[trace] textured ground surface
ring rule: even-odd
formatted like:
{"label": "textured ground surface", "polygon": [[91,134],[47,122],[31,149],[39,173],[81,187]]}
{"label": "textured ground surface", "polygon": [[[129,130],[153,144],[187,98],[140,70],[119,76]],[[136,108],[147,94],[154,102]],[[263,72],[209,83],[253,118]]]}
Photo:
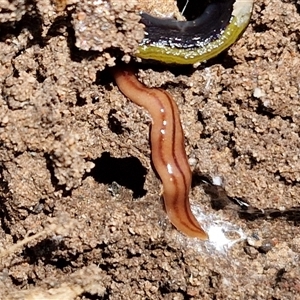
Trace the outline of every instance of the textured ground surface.
{"label": "textured ground surface", "polygon": [[150,120],[148,113],[128,101],[117,89],[107,69],[115,63],[115,57],[128,62],[144,34],[137,13],[144,5],[135,1],[73,1],[65,8],[65,1],[15,1],[1,0],[0,5],[0,77],[1,83],[0,106],[0,299],[273,299],[300,299],[300,272],[299,265],[300,243],[299,221],[263,218],[252,221],[242,219],[232,210],[213,210],[209,196],[204,191],[198,175],[203,173],[213,177],[221,176],[227,195],[242,198],[256,208],[282,210],[300,206],[300,49],[300,3],[292,0],[256,0],[251,24],[242,38],[226,53],[197,69],[137,64],[140,79],[147,85],[167,89],[178,103],[186,136],[186,148],[193,169],[195,182],[191,195],[194,212],[202,221],[213,238],[212,242],[206,243],[185,238],[168,223],[160,198],[161,184],[151,167],[148,137]]}

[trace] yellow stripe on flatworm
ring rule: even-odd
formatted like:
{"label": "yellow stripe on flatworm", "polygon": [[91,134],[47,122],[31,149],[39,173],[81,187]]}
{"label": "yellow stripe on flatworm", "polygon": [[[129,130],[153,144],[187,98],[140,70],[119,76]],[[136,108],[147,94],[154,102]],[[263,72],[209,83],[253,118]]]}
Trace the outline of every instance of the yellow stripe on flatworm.
{"label": "yellow stripe on flatworm", "polygon": [[249,22],[252,10],[253,1],[242,2],[241,0],[237,0],[233,12],[230,22],[218,39],[210,43],[204,45],[200,47],[183,49],[185,48],[174,48],[158,44],[152,45],[143,45],[139,46],[136,56],[148,60],[154,60],[169,64],[194,64],[206,61],[216,56],[229,47],[236,41],[246,28]]}

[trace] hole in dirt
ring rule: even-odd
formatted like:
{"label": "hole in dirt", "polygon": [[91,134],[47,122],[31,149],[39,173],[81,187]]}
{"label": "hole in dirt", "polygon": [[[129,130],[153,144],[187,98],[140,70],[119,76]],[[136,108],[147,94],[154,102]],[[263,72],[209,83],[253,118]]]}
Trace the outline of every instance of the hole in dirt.
{"label": "hole in dirt", "polygon": [[105,86],[108,91],[112,90],[112,88],[111,83],[114,82],[113,76],[112,75],[111,68],[107,68],[101,71],[97,71],[96,76],[96,78],[94,82],[95,85],[104,86]]}
{"label": "hole in dirt", "polygon": [[145,181],[145,177],[147,173],[146,169],[142,166],[141,162],[135,157],[117,158],[111,157],[109,152],[104,152],[101,157],[94,160],[95,166],[91,173],[91,174],[97,182],[107,184],[111,184],[114,182],[133,191],[133,198],[139,198],[145,195],[147,191],[143,189]]}
{"label": "hole in dirt", "polygon": [[40,68],[36,70],[36,78],[39,83],[43,83],[44,82],[46,78],[42,73],[41,68]]}
{"label": "hole in dirt", "polygon": [[200,139],[210,139],[212,135],[209,133],[201,133],[200,135]]}
{"label": "hole in dirt", "polygon": [[63,16],[57,16],[51,25],[46,35],[47,39],[51,39],[53,37],[62,36],[60,35],[64,34],[68,26],[70,26],[70,22],[69,17]]}
{"label": "hole in dirt", "polygon": [[83,106],[86,104],[87,104],[86,99],[82,97],[81,97],[79,92],[77,92],[76,95],[76,106],[82,107]]}
{"label": "hole in dirt", "polygon": [[111,131],[119,135],[124,133],[124,129],[120,120],[118,119],[117,114],[117,110],[113,109],[111,109],[108,115],[108,126]]}
{"label": "hole in dirt", "polygon": [[[23,31],[27,29],[30,33],[32,38],[28,39],[28,42],[25,48],[29,48],[33,45],[38,44],[43,47],[44,43],[42,38],[42,27],[43,21],[41,15],[37,11],[37,9],[34,4],[29,13],[29,11],[22,16],[21,20],[14,22],[13,21],[3,22],[0,25],[0,42],[6,42],[6,40],[11,38],[14,36],[18,36]],[[3,11],[1,8],[1,12],[3,15]],[[12,11],[9,12],[12,13]]]}
{"label": "hole in dirt", "polygon": [[50,174],[51,182],[57,192],[58,191],[60,190],[64,193],[62,194],[65,198],[66,197],[71,195],[71,190],[66,190],[66,185],[61,185],[55,175],[54,164],[51,158],[50,154],[46,154],[48,153],[44,154],[44,157],[46,161],[46,165],[48,170]]}
{"label": "hole in dirt", "polygon": [[237,117],[237,115],[233,114],[232,115],[227,113],[226,115],[225,113],[225,116],[228,122],[233,122],[235,125],[235,121]]}
{"label": "hole in dirt", "polygon": [[199,110],[198,109],[197,116],[197,121],[198,121],[205,127],[206,126],[205,117],[204,117],[202,112]]}
{"label": "hole in dirt", "polygon": [[67,262],[62,258],[55,258],[55,254],[54,253],[58,250],[66,249],[63,239],[58,238],[56,239],[51,239],[45,238],[47,239],[43,240],[32,247],[26,246],[22,252],[22,256],[26,259],[27,259],[29,264],[37,264],[39,260],[43,260],[45,264],[51,264],[56,266],[57,268],[62,269],[70,264]]}
{"label": "hole in dirt", "polygon": [[258,33],[263,33],[268,31],[271,29],[265,24],[261,24],[257,25],[253,25],[253,30]]}

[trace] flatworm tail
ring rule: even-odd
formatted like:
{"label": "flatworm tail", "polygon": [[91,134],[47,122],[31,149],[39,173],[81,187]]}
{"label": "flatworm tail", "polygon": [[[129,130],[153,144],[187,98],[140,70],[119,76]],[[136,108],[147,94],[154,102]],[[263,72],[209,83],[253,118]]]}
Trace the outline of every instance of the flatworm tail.
{"label": "flatworm tail", "polygon": [[163,194],[166,211],[171,222],[178,230],[190,237],[196,237],[202,240],[208,239],[208,236],[202,228],[191,211],[189,199],[189,193],[191,185],[191,173],[184,146],[184,137],[177,106],[171,96],[166,91],[159,89],[149,88],[140,83],[132,71],[116,68],[113,72],[115,80],[122,93],[136,104],[145,108],[150,114],[152,118],[151,140],[152,156],[153,164],[163,183]]}
{"label": "flatworm tail", "polygon": [[205,10],[199,17],[192,21],[177,21],[174,19],[165,19],[157,18],[145,13],[141,13],[141,21],[145,26],[145,36],[138,49],[137,56],[143,59],[149,59],[171,64],[191,64],[203,62],[216,56],[229,47],[239,38],[246,28],[250,20],[254,0],[212,0],[208,2]]}

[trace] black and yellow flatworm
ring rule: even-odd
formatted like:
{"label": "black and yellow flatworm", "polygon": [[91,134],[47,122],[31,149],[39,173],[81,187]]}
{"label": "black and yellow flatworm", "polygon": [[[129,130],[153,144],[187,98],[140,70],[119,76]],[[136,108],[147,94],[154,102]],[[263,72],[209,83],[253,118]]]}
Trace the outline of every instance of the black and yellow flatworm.
{"label": "black and yellow flatworm", "polygon": [[216,56],[234,43],[245,30],[250,20],[254,0],[209,0],[207,5],[201,16],[191,21],[178,21],[174,19],[163,19],[154,17],[146,13],[141,13],[141,21],[145,26],[145,36],[138,49],[137,56],[143,59],[152,60],[173,64],[193,64],[203,62]]}

